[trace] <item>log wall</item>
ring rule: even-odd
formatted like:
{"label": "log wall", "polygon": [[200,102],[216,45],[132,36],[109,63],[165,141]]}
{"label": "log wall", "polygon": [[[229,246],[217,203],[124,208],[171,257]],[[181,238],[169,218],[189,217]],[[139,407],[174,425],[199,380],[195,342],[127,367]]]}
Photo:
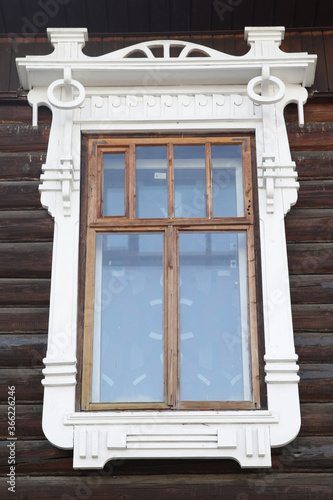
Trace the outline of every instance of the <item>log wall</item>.
{"label": "log wall", "polygon": [[[1,378],[0,401],[1,442],[0,447],[0,498],[27,499],[92,499],[107,498],[127,500],[194,499],[278,500],[332,499],[333,471],[333,409],[332,386],[333,362],[333,198],[333,99],[310,98],[305,110],[306,124],[302,130],[297,126],[295,108],[287,108],[288,131],[294,159],[297,163],[301,187],[298,201],[286,218],[288,249],[296,348],[299,355],[302,426],[299,436],[287,446],[273,450],[273,467],[269,469],[241,469],[236,462],[229,460],[138,460],[109,462],[103,471],[74,471],[72,467],[72,451],[54,448],[44,437],[41,426],[42,404],[42,362],[46,347],[53,227],[52,220],[40,204],[37,187],[42,163],[45,158],[51,115],[45,110],[40,110],[41,125],[35,130],[30,125],[31,111],[24,99],[0,100],[0,374]],[[6,476],[8,472],[7,423],[7,385],[16,385],[16,424],[17,430],[16,457],[17,486],[15,495],[7,492]]]}

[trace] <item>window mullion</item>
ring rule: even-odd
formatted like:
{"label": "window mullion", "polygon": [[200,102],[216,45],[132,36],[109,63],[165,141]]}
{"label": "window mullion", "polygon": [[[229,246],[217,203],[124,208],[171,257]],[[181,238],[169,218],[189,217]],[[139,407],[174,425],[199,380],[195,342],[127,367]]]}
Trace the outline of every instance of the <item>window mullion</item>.
{"label": "window mullion", "polygon": [[253,400],[256,407],[260,407],[260,387],[258,383],[259,373],[259,367],[258,358],[256,354],[258,349],[258,333],[257,302],[258,296],[256,288],[255,273],[256,275],[255,260],[255,249],[258,245],[258,241],[255,241],[254,230],[253,226],[249,226],[247,233],[247,247],[248,279],[248,294],[249,310],[250,340],[251,365],[252,367],[251,374],[252,378],[251,383],[252,381]]}
{"label": "window mullion", "polygon": [[125,213],[126,217],[130,219],[134,219],[136,214],[136,173],[135,150],[135,144],[129,144],[129,150],[127,154],[128,159],[126,163],[126,174],[125,205]]}
{"label": "window mullion", "polygon": [[211,146],[208,142],[205,146],[205,154],[206,176],[206,198],[207,214],[207,218],[210,219],[212,218],[212,176],[211,153]]}
{"label": "window mullion", "polygon": [[173,154],[173,145],[169,143],[167,146],[168,148],[168,217],[170,218],[174,218],[174,175]]}
{"label": "window mullion", "polygon": [[178,373],[179,369],[178,364],[179,347],[178,336],[178,279],[177,270],[178,266],[177,261],[177,230],[170,225],[167,229],[167,277],[166,281],[167,293],[167,311],[166,334],[167,367],[166,380],[167,389],[166,400],[168,406],[175,407],[178,399],[178,381],[179,377]]}

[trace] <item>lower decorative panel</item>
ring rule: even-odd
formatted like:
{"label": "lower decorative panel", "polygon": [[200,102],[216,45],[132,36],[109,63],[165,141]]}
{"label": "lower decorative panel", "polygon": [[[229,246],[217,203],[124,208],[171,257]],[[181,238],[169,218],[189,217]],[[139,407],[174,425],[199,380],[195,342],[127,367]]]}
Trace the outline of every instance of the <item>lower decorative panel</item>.
{"label": "lower decorative panel", "polygon": [[271,463],[269,425],[241,424],[234,425],[230,424],[215,425],[199,424],[157,424],[153,422],[140,425],[74,425],[74,468],[101,468],[110,460],[114,459],[147,458],[231,458],[239,462],[242,467],[269,467]]}

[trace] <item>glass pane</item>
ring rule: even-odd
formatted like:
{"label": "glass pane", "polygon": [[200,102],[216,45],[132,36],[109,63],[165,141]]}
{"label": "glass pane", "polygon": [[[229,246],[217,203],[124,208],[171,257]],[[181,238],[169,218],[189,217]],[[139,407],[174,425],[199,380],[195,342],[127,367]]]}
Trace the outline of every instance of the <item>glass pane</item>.
{"label": "glass pane", "polygon": [[180,399],[184,401],[238,401],[251,400],[250,377],[249,340],[247,312],[246,259],[246,233],[229,233],[203,232],[201,233],[179,233],[180,338]]}
{"label": "glass pane", "polygon": [[103,216],[121,216],[125,215],[125,153],[108,153],[103,155]]}
{"label": "glass pane", "polygon": [[242,171],[242,149],[241,145],[211,145],[212,174],[212,189],[213,211],[213,217],[240,217],[244,216],[243,186]]}
{"label": "glass pane", "polygon": [[174,146],[174,180],[175,198],[174,202],[175,208],[175,218],[199,218],[206,217],[206,183],[205,160],[205,145],[189,145],[187,146]]}
{"label": "glass pane", "polygon": [[164,402],[163,368],[163,234],[128,234],[97,234],[96,248],[95,305],[92,392],[94,402]]}
{"label": "glass pane", "polygon": [[167,146],[138,146],[136,149],[136,218],[168,218],[168,194],[167,163]]}

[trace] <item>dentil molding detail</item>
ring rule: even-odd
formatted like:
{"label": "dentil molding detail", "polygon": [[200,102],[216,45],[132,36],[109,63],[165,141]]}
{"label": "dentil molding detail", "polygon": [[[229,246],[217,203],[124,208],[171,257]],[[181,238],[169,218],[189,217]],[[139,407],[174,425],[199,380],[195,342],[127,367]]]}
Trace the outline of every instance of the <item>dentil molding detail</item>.
{"label": "dentil molding detail", "polygon": [[[298,182],[294,163],[291,158],[283,112],[286,105],[293,102],[298,106],[300,127],[304,124],[303,106],[307,98],[306,88],[313,84],[316,56],[305,53],[283,53],[279,47],[285,31],[280,27],[245,28],[245,37],[250,47],[248,54],[237,57],[188,42],[168,40],[148,41],[98,57],[88,57],[81,51],[88,37],[85,29],[48,29],[48,35],[55,51],[46,56],[29,56],[16,60],[21,86],[29,91],[28,98],[33,110],[33,126],[38,127],[38,106],[45,105],[52,110],[52,122],[46,162],[43,166],[40,188],[42,205],[48,209],[55,221],[48,342],[44,373],[43,429],[48,439],[56,446],[74,449],[74,468],[99,468],[112,458],[182,457],[233,458],[244,467],[266,467],[271,465],[271,447],[285,445],[297,435],[300,425],[297,358],[294,347],[284,222],[284,216],[297,199]],[[81,133],[128,133],[157,131],[161,133],[241,133],[253,131],[256,139],[264,320],[266,377],[268,408],[248,411],[75,412],[76,375],[78,252],[79,228]]]}

